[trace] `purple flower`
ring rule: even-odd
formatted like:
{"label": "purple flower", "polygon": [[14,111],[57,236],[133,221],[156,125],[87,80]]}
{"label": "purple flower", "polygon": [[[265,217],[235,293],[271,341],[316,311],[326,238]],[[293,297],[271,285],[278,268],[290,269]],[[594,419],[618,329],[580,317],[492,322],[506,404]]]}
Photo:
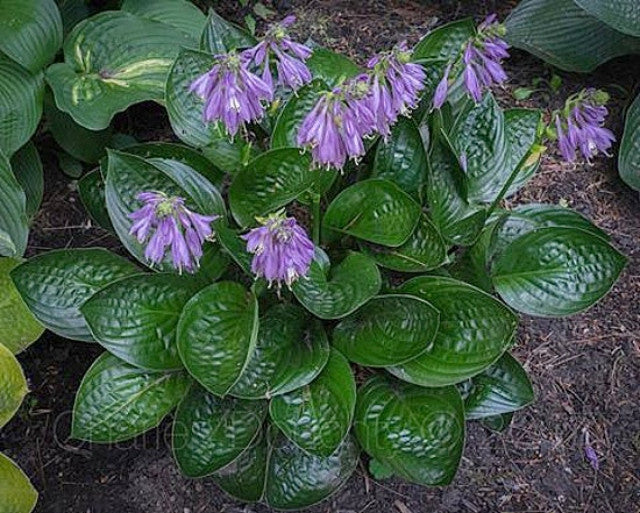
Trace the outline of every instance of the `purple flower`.
{"label": "purple flower", "polygon": [[197,78],[190,86],[190,90],[205,100],[203,117],[206,122],[222,121],[229,135],[234,136],[242,124],[259,120],[263,117],[265,109],[263,102],[272,100],[274,95],[273,86],[248,70],[248,64],[245,58],[233,52],[215,57],[216,64],[206,73]]}
{"label": "purple flower", "polygon": [[568,99],[563,110],[555,115],[555,126],[559,149],[564,159],[569,162],[575,161],[578,149],[589,164],[591,159],[599,153],[609,156],[608,151],[615,140],[615,136],[609,129],[605,128],[604,124],[608,111],[605,105],[608,100],[608,96],[605,92],[592,89],[586,89]]}
{"label": "purple flower", "polygon": [[307,275],[314,255],[314,245],[304,230],[298,224],[295,218],[285,216],[284,209],[265,218],[258,219],[262,226],[253,229],[242,238],[247,241],[247,252],[254,254],[252,262],[252,271],[257,277],[266,279],[270,286],[275,282],[279,290],[283,282],[289,287],[299,278]]}
{"label": "purple flower", "polygon": [[278,83],[295,91],[305,84],[311,81],[312,75],[305,62],[312,55],[312,50],[307,47],[292,40],[288,37],[286,29],[295,22],[295,16],[289,15],[280,22],[272,25],[267,32],[264,39],[254,47],[246,50],[241,54],[246,62],[255,64],[258,68],[262,68],[261,75],[263,81],[269,84],[273,83],[270,56],[275,59]]}
{"label": "purple flower", "polygon": [[365,133],[368,129],[366,124],[359,124],[364,118],[373,116],[366,105],[349,104],[348,95],[343,89],[337,88],[322,95],[314,107],[304,119],[298,131],[297,138],[297,145],[304,147],[310,147],[314,162],[320,166],[333,167],[341,170],[349,158],[357,159],[365,153],[363,138]]}
{"label": "purple flower", "polygon": [[206,239],[212,239],[213,231],[210,225],[219,215],[206,216],[193,212],[185,207],[183,198],[177,197],[170,197],[160,192],[148,191],[137,194],[136,199],[144,203],[141,208],[133,212],[128,216],[133,222],[129,232],[142,244],[147,243],[144,254],[150,265],[162,263],[169,248],[173,266],[181,273],[183,269],[193,273],[199,265],[199,261],[203,254],[202,246]]}
{"label": "purple flower", "polygon": [[465,45],[462,61],[464,65],[463,78],[466,90],[476,103],[481,101],[484,90],[489,88],[495,84],[501,84],[508,78],[502,66],[501,61],[509,56],[508,51],[509,46],[501,37],[504,33],[504,28],[497,20],[497,15],[491,14],[478,27],[478,35]]}
{"label": "purple flower", "polygon": [[444,73],[442,78],[438,84],[435,90],[433,100],[433,109],[440,109],[446,101],[448,94],[448,86],[449,74],[452,66],[450,63],[445,69]]}

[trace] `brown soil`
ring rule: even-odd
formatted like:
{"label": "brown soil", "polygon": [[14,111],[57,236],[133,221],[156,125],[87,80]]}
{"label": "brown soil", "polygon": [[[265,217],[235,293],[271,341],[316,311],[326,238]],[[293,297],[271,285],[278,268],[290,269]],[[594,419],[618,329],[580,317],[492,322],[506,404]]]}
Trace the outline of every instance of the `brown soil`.
{"label": "brown soil", "polygon": [[[312,513],[527,512],[636,513],[640,511],[640,279],[640,203],[637,194],[624,186],[616,172],[614,159],[598,158],[592,167],[565,165],[551,151],[535,179],[519,194],[517,200],[567,204],[589,217],[612,236],[614,244],[629,256],[629,265],[611,294],[587,313],[561,320],[523,318],[515,353],[529,371],[537,393],[537,403],[516,415],[512,426],[500,436],[471,423],[462,464],[454,483],[446,488],[424,488],[393,480],[374,482],[361,467],[342,490],[327,501],[311,509]],[[245,513],[270,511],[263,505],[242,506],[222,493],[210,480],[189,480],[181,477],[172,461],[167,442],[168,424],[142,438],[115,447],[83,444],[67,439],[73,397],[83,373],[101,350],[94,345],[70,342],[48,333],[20,357],[33,390],[17,416],[0,436],[0,448],[18,461],[42,494],[36,511],[52,513]],[[368,53],[405,37],[413,41],[435,24],[472,14],[477,20],[496,9],[504,15],[513,3],[484,0],[412,2],[374,0],[290,2],[283,0],[277,3],[282,13],[294,11],[300,19],[299,34],[344,52],[361,62]],[[58,247],[119,246],[114,238],[91,225],[75,191],[74,184],[60,174],[50,153],[51,142],[44,136],[38,142],[45,160],[46,199],[32,230],[30,254]],[[640,76],[640,62],[628,58],[609,63],[591,77],[562,73],[563,90],[550,101],[558,104],[566,94],[586,85],[606,88],[614,95],[610,126],[619,135],[622,129],[622,112]],[[122,128],[132,130],[140,140],[172,138],[162,110],[146,105],[131,109],[117,121]],[[542,62],[516,51],[509,63],[511,82],[499,95],[513,106],[509,92],[539,77],[549,78],[551,71]],[[585,429],[600,458],[600,470],[595,472],[583,457]],[[545,94],[539,93],[523,104],[534,106],[548,103]]]}

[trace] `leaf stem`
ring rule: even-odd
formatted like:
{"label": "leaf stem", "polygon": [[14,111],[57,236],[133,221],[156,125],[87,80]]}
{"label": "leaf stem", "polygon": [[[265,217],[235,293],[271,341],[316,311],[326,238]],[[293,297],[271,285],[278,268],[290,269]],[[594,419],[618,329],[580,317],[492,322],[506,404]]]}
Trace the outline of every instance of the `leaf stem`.
{"label": "leaf stem", "polygon": [[312,236],[314,245],[318,246],[320,242],[320,233],[321,215],[320,202],[321,198],[319,194],[314,194],[312,200],[312,211],[313,227],[313,231]]}
{"label": "leaf stem", "polygon": [[487,220],[495,210],[497,208],[508,192],[513,183],[525,164],[532,154],[531,150],[528,150],[518,163],[514,170],[510,175],[507,181],[505,182],[498,195],[491,204],[486,214]]}

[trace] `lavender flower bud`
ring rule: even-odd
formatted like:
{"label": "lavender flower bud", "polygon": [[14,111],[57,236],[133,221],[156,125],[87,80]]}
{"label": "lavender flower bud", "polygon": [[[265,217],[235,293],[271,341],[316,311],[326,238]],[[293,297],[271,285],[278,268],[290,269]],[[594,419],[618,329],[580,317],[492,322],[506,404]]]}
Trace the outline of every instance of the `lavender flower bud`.
{"label": "lavender flower bud", "polygon": [[442,78],[438,84],[434,93],[433,102],[433,109],[440,109],[446,101],[448,94],[448,85],[449,75],[451,68],[451,63],[445,69],[444,73]]}

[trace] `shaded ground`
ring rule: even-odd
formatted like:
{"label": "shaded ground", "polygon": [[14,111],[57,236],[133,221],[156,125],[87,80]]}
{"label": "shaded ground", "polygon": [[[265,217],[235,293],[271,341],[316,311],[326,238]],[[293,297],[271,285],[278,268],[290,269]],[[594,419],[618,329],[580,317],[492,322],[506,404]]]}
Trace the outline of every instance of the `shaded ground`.
{"label": "shaded ground", "polygon": [[[360,468],[345,487],[329,500],[311,509],[312,513],[411,512],[547,512],[638,513],[640,499],[640,200],[617,177],[614,159],[598,159],[592,167],[565,165],[552,154],[546,157],[542,169],[516,200],[566,203],[589,217],[612,236],[614,244],[630,257],[629,265],[611,294],[588,312],[565,320],[523,319],[515,352],[533,378],[538,402],[515,416],[512,426],[502,435],[493,434],[474,424],[470,425],[467,446],[455,483],[446,489],[427,489],[393,480],[376,483]],[[42,494],[37,511],[44,513],[262,513],[270,510],[264,506],[242,506],[224,495],[208,480],[186,480],[179,475],[167,447],[168,423],[146,437],[115,447],[81,445],[66,439],[74,393],[85,370],[101,350],[92,345],[70,342],[48,334],[21,356],[33,392],[0,439],[0,448],[19,461]],[[434,24],[471,14],[479,18],[501,6],[503,12],[510,9],[506,2],[452,2],[332,1],[280,2],[284,12],[295,11],[300,21],[298,33],[344,52],[362,62],[368,53],[406,36],[412,42]],[[66,246],[118,245],[110,236],[91,226],[71,183],[57,172],[54,161],[45,154],[47,187],[45,202],[33,228],[30,253]],[[586,84],[608,88],[613,95],[612,129],[619,135],[622,128],[622,109],[634,84],[640,77],[640,63],[622,59],[607,65],[591,78],[563,73],[563,89],[556,101]],[[118,120],[144,139],[170,138],[162,110],[138,106]],[[499,95],[513,106],[509,91],[551,74],[539,61],[517,51],[508,65],[512,83]],[[596,472],[583,459],[585,429],[600,458],[600,470]],[[545,104],[546,99],[539,93],[523,105]],[[611,88],[613,81],[627,91]]]}

